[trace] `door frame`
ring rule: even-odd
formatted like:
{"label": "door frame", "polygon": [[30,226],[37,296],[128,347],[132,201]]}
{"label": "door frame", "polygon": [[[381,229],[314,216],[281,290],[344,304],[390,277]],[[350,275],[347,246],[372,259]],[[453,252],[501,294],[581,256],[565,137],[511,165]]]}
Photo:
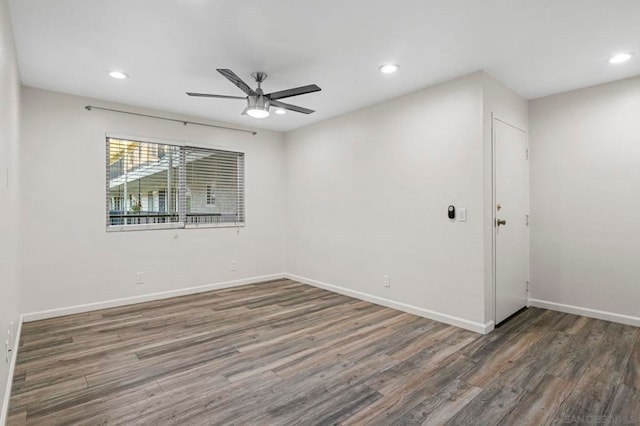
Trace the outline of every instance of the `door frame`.
{"label": "door frame", "polygon": [[[492,310],[492,316],[494,327],[497,325],[497,314],[496,273],[497,269],[496,260],[496,243],[497,229],[495,225],[496,221],[496,136],[495,123],[499,122],[525,134],[526,140],[526,149],[529,150],[529,136],[528,132],[506,121],[499,118],[492,112],[491,115],[491,223],[492,247],[491,259],[492,295],[493,299]],[[529,292],[530,270],[530,260],[529,262],[526,301],[526,307],[529,307]],[[530,189],[530,182],[528,182],[529,186]]]}

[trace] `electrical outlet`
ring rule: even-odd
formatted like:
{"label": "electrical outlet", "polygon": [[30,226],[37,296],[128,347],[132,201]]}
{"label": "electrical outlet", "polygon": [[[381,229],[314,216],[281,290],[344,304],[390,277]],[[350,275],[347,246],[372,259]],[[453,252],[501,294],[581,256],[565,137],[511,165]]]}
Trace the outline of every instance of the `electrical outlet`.
{"label": "electrical outlet", "polygon": [[233,272],[237,271],[238,265],[237,261],[232,261],[231,264],[231,271]]}
{"label": "electrical outlet", "polygon": [[390,288],[390,277],[389,275],[385,275],[383,276],[384,282],[384,287]]}
{"label": "electrical outlet", "polygon": [[143,284],[144,282],[144,272],[137,272],[136,275],[136,284]]}

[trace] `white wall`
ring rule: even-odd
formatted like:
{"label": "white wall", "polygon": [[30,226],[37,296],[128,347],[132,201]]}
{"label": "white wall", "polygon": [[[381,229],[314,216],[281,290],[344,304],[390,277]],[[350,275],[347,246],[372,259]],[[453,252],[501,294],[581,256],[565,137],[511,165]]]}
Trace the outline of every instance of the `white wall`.
{"label": "white wall", "polygon": [[640,223],[638,219],[640,206],[640,77],[629,79],[534,100],[530,104],[530,118],[532,235],[532,298],[540,300],[631,316],[640,317]]}
{"label": "white wall", "polygon": [[[19,153],[19,107],[20,85],[16,55],[7,1],[0,0],[0,412],[4,399],[8,380],[9,364],[5,362],[5,342],[8,338],[7,332],[10,328],[10,322],[13,321],[12,338],[16,335],[19,314],[21,310],[19,305],[20,283],[20,263],[19,252],[20,242]],[[4,421],[0,413],[0,424]]]}
{"label": "white wall", "polygon": [[[22,107],[22,178],[24,262],[23,272],[24,296],[23,311],[30,312],[71,306],[280,273],[284,271],[284,143],[281,133],[260,130],[255,137],[250,134],[98,111],[85,111],[86,104],[154,113],[125,106],[31,88],[23,88]],[[227,147],[245,151],[246,189],[246,227],[240,229],[230,228],[146,231],[110,233],[105,232],[105,132],[160,139],[191,142],[203,146]],[[135,285],[136,272],[144,272],[145,284]],[[231,261],[238,261],[238,272],[231,272]]]}
{"label": "white wall", "polygon": [[[493,112],[526,128],[526,102],[485,73],[480,72],[287,134],[286,159],[282,134],[262,131],[256,136],[96,111],[86,112],[85,104],[113,105],[97,101],[25,87],[23,152],[25,282],[24,312],[46,310],[213,283],[287,272],[295,275],[470,322],[475,330],[492,320],[490,245],[486,246],[486,235],[490,230],[490,116]],[[104,232],[104,132],[239,148],[247,151],[247,227],[238,234],[232,229],[153,231],[113,234]],[[468,222],[451,222],[445,215],[449,203],[468,210]],[[135,273],[144,271],[146,284],[135,286]],[[240,271],[233,273],[229,270],[232,259],[239,262]],[[383,287],[383,274],[391,275],[392,287]],[[285,267],[285,202],[287,258]]]}
{"label": "white wall", "polygon": [[[477,324],[484,323],[483,168],[483,119],[482,98],[483,72],[471,75],[432,87],[286,134],[287,236],[287,272],[292,274],[376,297],[459,318]],[[468,209],[468,222],[452,222],[446,217],[449,204]],[[383,287],[383,274],[391,275],[391,288]]]}
{"label": "white wall", "polygon": [[484,178],[484,246],[485,272],[485,322],[493,321],[494,317],[494,296],[493,267],[493,237],[494,229],[493,216],[494,208],[492,196],[493,187],[492,172],[492,158],[493,154],[492,147],[493,143],[492,136],[492,117],[508,123],[525,131],[528,131],[528,101],[498,81],[487,73],[483,73],[483,116],[484,164],[485,171]]}

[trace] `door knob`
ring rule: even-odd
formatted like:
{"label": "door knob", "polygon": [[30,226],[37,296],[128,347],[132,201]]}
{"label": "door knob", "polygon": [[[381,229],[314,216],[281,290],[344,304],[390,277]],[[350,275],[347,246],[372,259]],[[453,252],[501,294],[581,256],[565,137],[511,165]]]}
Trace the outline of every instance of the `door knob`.
{"label": "door knob", "polygon": [[496,225],[498,226],[502,225],[506,225],[506,220],[502,219],[496,219]]}

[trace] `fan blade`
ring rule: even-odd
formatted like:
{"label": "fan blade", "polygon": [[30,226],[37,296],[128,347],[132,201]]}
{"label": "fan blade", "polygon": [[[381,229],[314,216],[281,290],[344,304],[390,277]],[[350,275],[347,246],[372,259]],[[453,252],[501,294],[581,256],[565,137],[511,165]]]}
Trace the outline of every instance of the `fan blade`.
{"label": "fan blade", "polygon": [[221,95],[212,94],[200,93],[186,92],[187,96],[202,97],[220,98],[227,99],[241,99],[245,101],[246,97],[235,96]]}
{"label": "fan blade", "polygon": [[272,93],[265,95],[274,100],[305,94],[319,91],[322,89],[314,84],[312,85],[308,85]]}
{"label": "fan blade", "polygon": [[254,95],[257,93],[249,86],[232,71],[228,69],[217,69],[217,71],[248,95]]}
{"label": "fan blade", "polygon": [[294,105],[289,104],[282,102],[271,100],[269,105],[276,107],[285,109],[289,110],[306,114],[310,114],[316,111],[309,109]]}

